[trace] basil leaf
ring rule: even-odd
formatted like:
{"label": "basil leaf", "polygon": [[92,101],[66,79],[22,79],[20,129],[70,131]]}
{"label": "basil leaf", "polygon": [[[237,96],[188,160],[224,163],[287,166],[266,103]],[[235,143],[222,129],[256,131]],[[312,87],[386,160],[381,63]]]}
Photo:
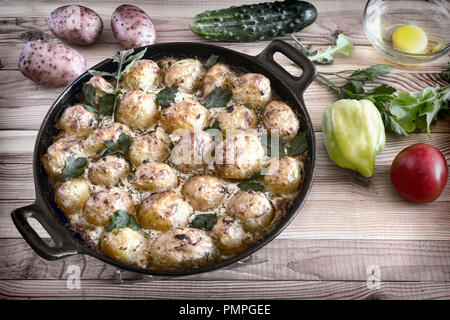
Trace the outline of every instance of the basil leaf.
{"label": "basil leaf", "polygon": [[128,227],[134,230],[139,230],[141,227],[134,217],[124,210],[117,210],[114,214],[114,215],[110,217],[110,225],[105,230],[109,232],[115,229],[119,229],[121,228]]}
{"label": "basil leaf", "polygon": [[155,99],[160,106],[166,108],[170,106],[170,105],[174,100],[178,91],[178,86],[174,85],[170,87],[165,88],[158,92]]}
{"label": "basil leaf", "polygon": [[219,56],[212,54],[207,60],[204,65],[205,68],[209,68],[216,64],[219,58]]}
{"label": "basil leaf", "polygon": [[65,167],[63,168],[62,172],[58,177],[59,179],[63,179],[79,177],[80,176],[84,173],[87,162],[86,158],[82,157],[74,158],[76,157],[72,156],[67,159],[65,163]]}
{"label": "basil leaf", "polygon": [[217,221],[217,215],[215,214],[198,214],[191,223],[190,225],[195,228],[209,230],[214,226]]}
{"label": "basil leaf", "polygon": [[229,89],[224,89],[223,91],[221,87],[217,87],[211,91],[206,98],[204,106],[208,108],[212,108],[225,107],[230,100],[232,96],[232,91]]}
{"label": "basil leaf", "polygon": [[114,94],[107,94],[99,99],[99,102],[98,113],[107,116],[112,116],[112,115],[114,108],[114,104],[116,99],[116,95]]}
{"label": "basil leaf", "polygon": [[242,181],[237,185],[241,190],[246,191],[252,190],[255,191],[262,191],[266,188],[264,186],[258,183],[249,181]]}
{"label": "basil leaf", "polygon": [[308,147],[308,143],[307,139],[306,132],[304,132],[299,135],[298,135],[291,141],[290,146],[287,153],[289,156],[293,156],[298,155],[304,152]]}
{"label": "basil leaf", "polygon": [[96,104],[95,100],[96,94],[96,90],[92,85],[88,84],[84,84],[82,89],[84,97],[85,104],[91,106],[95,108]]}

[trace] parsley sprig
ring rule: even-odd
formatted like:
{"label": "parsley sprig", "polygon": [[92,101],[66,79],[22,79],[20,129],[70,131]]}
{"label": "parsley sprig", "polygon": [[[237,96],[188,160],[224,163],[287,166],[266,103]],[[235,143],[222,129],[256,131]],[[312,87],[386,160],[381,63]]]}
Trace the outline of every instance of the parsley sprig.
{"label": "parsley sprig", "polygon": [[109,232],[115,229],[118,229],[128,227],[134,230],[139,230],[141,227],[137,221],[136,220],[134,216],[130,215],[127,211],[123,210],[117,210],[114,214],[114,215],[110,217],[110,225],[105,229]]}
{"label": "parsley sprig", "polygon": [[175,85],[170,86],[172,87],[167,87],[158,92],[155,99],[159,105],[163,108],[166,108],[170,106],[170,105],[174,100],[179,89],[179,87]]}
{"label": "parsley sprig", "polygon": [[65,163],[65,167],[63,168],[62,173],[57,178],[62,179],[75,178],[80,176],[84,173],[87,162],[87,158],[81,157],[75,158],[74,156],[70,156],[66,161]]}
{"label": "parsley sprig", "polygon": [[125,156],[125,155],[129,148],[131,143],[131,138],[127,135],[123,133],[121,133],[118,139],[117,144],[115,144],[113,140],[108,140],[104,142],[105,148],[102,149],[96,152],[99,157],[103,157],[105,156],[114,154],[119,153]]}
{"label": "parsley sprig", "polygon": [[205,100],[204,106],[208,108],[216,108],[225,107],[227,104],[231,99],[232,95],[232,91],[229,89],[222,89],[221,87],[217,87],[211,91],[208,95]]}
{"label": "parsley sprig", "polygon": [[198,214],[193,220],[190,224],[191,227],[201,229],[210,230],[216,223],[217,219],[217,215],[215,214]]}

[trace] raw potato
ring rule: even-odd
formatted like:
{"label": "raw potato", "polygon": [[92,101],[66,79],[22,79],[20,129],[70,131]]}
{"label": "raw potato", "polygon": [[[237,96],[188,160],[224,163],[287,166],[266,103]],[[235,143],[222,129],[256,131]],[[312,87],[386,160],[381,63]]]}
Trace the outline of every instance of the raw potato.
{"label": "raw potato", "polygon": [[193,59],[185,59],[172,63],[171,65],[167,70],[165,74],[165,84],[169,87],[173,85],[177,85],[182,92],[189,93],[193,93],[199,86],[205,72],[205,70],[202,64],[199,60]]}
{"label": "raw potato", "polygon": [[55,193],[55,201],[58,206],[65,215],[71,215],[76,213],[83,209],[85,204],[90,197],[90,184],[89,180],[82,178],[77,178],[73,179],[70,179],[64,182],[56,188]]}
{"label": "raw potato", "polygon": [[252,73],[248,73],[241,76],[235,80],[232,92],[233,92],[233,98],[236,102],[249,105],[254,108],[261,108],[269,102],[271,98],[271,89],[270,80],[264,76],[260,74]]}
{"label": "raw potato", "polygon": [[257,128],[257,117],[253,110],[241,105],[231,106],[223,109],[217,114],[217,118],[218,123],[223,135],[231,135],[238,132]]}
{"label": "raw potato", "polygon": [[168,165],[164,163],[159,163],[156,162],[152,163],[144,163],[140,165],[137,169],[135,173],[135,185],[139,188],[143,190],[151,191],[156,192],[168,191],[174,188],[178,185],[178,177],[174,169]]}
{"label": "raw potato", "polygon": [[112,259],[125,263],[129,263],[137,265],[141,267],[146,267],[148,259],[147,255],[148,245],[148,241],[141,230],[134,230],[125,226],[124,228],[116,229],[109,232],[104,230],[99,242],[99,248],[104,254]]}
{"label": "raw potato", "polygon": [[144,11],[137,7],[129,4],[125,4],[116,8],[111,19],[111,27],[114,35],[124,49],[129,49],[153,44],[156,38],[154,26],[149,16]]}
{"label": "raw potato", "polygon": [[136,167],[145,162],[163,162],[169,157],[170,153],[170,140],[168,136],[162,128],[159,127],[154,130],[147,132],[135,137],[132,142],[129,149],[127,154],[129,159],[132,164]]}
{"label": "raw potato", "polygon": [[116,187],[106,187],[93,194],[91,198],[87,201],[84,209],[84,213],[86,221],[95,226],[108,226],[110,223],[110,217],[118,210],[122,210],[127,211],[130,215],[135,215],[135,206],[132,197],[128,192]]}
{"label": "raw potato", "polygon": [[282,158],[273,158],[270,160],[268,168],[266,173],[265,173],[263,181],[269,191],[278,194],[292,193],[297,191],[299,187],[302,180],[301,169],[301,165],[299,160],[295,158],[286,156]]}
{"label": "raw potato", "polygon": [[215,162],[217,171],[222,178],[235,179],[247,179],[260,170],[262,160],[264,156],[264,150],[259,139],[255,135],[248,133],[241,133],[228,137],[217,146],[215,150]]}
{"label": "raw potato", "polygon": [[90,134],[96,127],[98,122],[97,121],[95,114],[88,111],[81,105],[78,104],[73,106],[66,108],[60,118],[57,124],[57,128],[60,129],[65,130],[66,133],[70,135],[74,135],[79,138],[83,138]]}
{"label": "raw potato", "polygon": [[156,120],[158,110],[152,96],[142,91],[135,90],[137,91],[129,91],[122,95],[117,105],[116,112],[116,120],[129,126],[130,128],[144,130],[149,128]]}
{"label": "raw potato", "polygon": [[139,224],[143,227],[156,230],[166,231],[174,227],[183,227],[187,225],[189,218],[193,211],[192,207],[179,195],[171,192],[154,193],[143,200],[142,201],[138,209],[137,218]]}
{"label": "raw potato", "polygon": [[48,20],[48,26],[55,36],[61,40],[70,44],[77,45],[88,45],[94,43],[98,38],[102,32],[103,28],[103,23],[101,17],[94,11],[86,7],[78,5],[66,5],[58,8],[52,11]]}
{"label": "raw potato", "polygon": [[212,229],[214,235],[216,240],[216,244],[219,249],[227,253],[227,254],[236,253],[246,248],[246,240],[249,238],[245,231],[242,224],[239,219],[227,215],[225,216],[219,217],[216,223]]}
{"label": "raw potato", "polygon": [[113,140],[116,144],[121,132],[128,135],[130,134],[130,130],[128,126],[115,122],[113,123],[99,127],[84,140],[83,145],[85,151],[88,156],[92,157],[96,157],[96,152],[106,147],[103,143],[108,140]]}
{"label": "raw potato", "polygon": [[232,81],[235,75],[228,66],[221,63],[217,63],[209,69],[204,78],[200,87],[203,97],[207,97],[209,93],[217,87],[221,87],[223,89],[227,88],[231,88]]}
{"label": "raw potato", "polygon": [[204,211],[210,209],[216,208],[223,201],[226,191],[223,180],[213,175],[199,175],[189,178],[184,184],[182,190],[182,194],[187,200],[192,207],[196,210]]}
{"label": "raw potato", "polygon": [[194,131],[196,132],[191,132],[181,138],[171,151],[171,160],[177,169],[183,172],[188,172],[199,171],[203,169],[214,162],[212,154],[215,144],[209,134],[204,131]]}
{"label": "raw potato", "polygon": [[271,101],[265,108],[262,114],[262,121],[264,126],[271,135],[275,135],[279,136],[282,141],[286,143],[290,141],[297,136],[300,127],[300,123],[297,117],[291,108],[286,103],[279,101]]}
{"label": "raw potato", "polygon": [[[185,131],[191,131],[202,130],[206,127],[208,120],[209,115],[208,111],[204,106],[197,102],[191,101],[184,101],[172,104],[171,106],[162,111],[160,118],[161,125],[167,132],[174,133],[174,131],[181,129]],[[182,135],[182,134],[175,132],[178,135]]]}
{"label": "raw potato", "polygon": [[74,136],[67,136],[58,139],[48,148],[46,154],[42,155],[42,160],[44,168],[48,175],[55,178],[62,173],[67,159],[72,156],[76,157],[82,150],[82,141]]}
{"label": "raw potato", "polygon": [[84,57],[75,50],[60,43],[48,42],[41,40],[29,42],[25,45],[19,59],[19,69],[24,76],[44,86],[57,87],[66,86],[86,70],[86,65]]}
{"label": "raw potato", "polygon": [[161,79],[162,72],[157,63],[151,60],[145,59],[134,61],[130,69],[123,76],[120,81],[120,88],[127,90],[139,90],[143,91],[147,93],[149,92],[158,85]]}
{"label": "raw potato", "polygon": [[247,231],[254,232],[262,229],[268,226],[272,220],[273,216],[273,209],[270,202],[263,193],[251,191],[240,191],[232,197],[229,202],[227,208],[227,212],[234,215],[244,223],[244,229]]}
{"label": "raw potato", "polygon": [[217,256],[217,249],[212,238],[204,230],[191,228],[174,228],[160,235],[150,246],[150,256],[152,263],[161,268],[190,268],[207,264],[213,262]]}
{"label": "raw potato", "polygon": [[123,156],[116,154],[106,156],[91,164],[88,174],[89,179],[95,184],[104,186],[113,185],[117,184],[121,178],[125,177],[130,171],[130,166]]}

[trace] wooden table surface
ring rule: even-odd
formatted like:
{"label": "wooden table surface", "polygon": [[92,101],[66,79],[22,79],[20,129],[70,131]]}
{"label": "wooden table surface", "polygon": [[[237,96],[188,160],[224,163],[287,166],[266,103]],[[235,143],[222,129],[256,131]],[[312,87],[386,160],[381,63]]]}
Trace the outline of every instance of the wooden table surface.
{"label": "wooden table surface", "polygon": [[[423,142],[437,146],[450,161],[450,119],[440,120],[432,128],[432,139],[420,132],[406,137],[388,135],[385,149],[377,156],[374,176],[366,182],[349,171],[337,167],[329,159],[323,144],[321,121],[323,110],[335,100],[335,96],[314,82],[305,92],[305,101],[313,122],[318,144],[317,176],[307,202],[302,211],[282,234],[253,256],[258,263],[188,277],[171,279],[145,279],[135,282],[118,283],[116,268],[88,256],[79,255],[56,261],[46,261],[37,256],[24,241],[12,223],[10,213],[14,208],[31,203],[35,197],[32,173],[32,153],[37,131],[46,112],[62,90],[42,87],[25,78],[17,69],[19,54],[27,41],[41,37],[58,41],[49,30],[46,19],[51,11],[60,5],[55,1],[1,1],[0,8],[0,283],[0,298],[64,299],[69,298],[95,299],[100,298],[205,298],[299,299],[305,298],[340,299],[401,299],[450,299],[450,186],[446,187],[440,198],[431,204],[420,205],[409,203],[397,195],[389,179],[391,161],[400,150],[414,143]],[[355,52],[349,57],[338,57],[332,66],[319,66],[318,70],[339,70],[361,68],[377,63],[389,63],[370,45],[363,32],[362,17],[365,1],[312,1],[320,13],[317,22],[297,34],[306,43],[322,46],[334,43],[337,35],[343,32],[356,46]],[[187,41],[206,42],[189,31],[188,24],[195,14],[206,10],[259,1],[186,1],[176,0],[146,1],[132,1],[151,16],[157,31],[157,42]],[[399,90],[413,91],[444,83],[440,74],[442,65],[448,61],[448,56],[421,67],[395,67],[392,73],[377,82],[387,82]],[[85,56],[89,67],[121,50],[110,30],[110,16],[120,2],[116,0],[104,1],[78,2],[95,10],[103,19],[105,28],[98,42],[92,46],[76,48]],[[269,41],[251,43],[216,43],[223,46],[252,55],[259,53]],[[74,270],[80,270],[80,289],[70,289],[67,280]],[[281,63],[292,73],[298,72],[285,58]],[[36,222],[35,227],[41,236],[46,237],[45,231]],[[124,273],[122,277],[134,279],[135,275]]]}

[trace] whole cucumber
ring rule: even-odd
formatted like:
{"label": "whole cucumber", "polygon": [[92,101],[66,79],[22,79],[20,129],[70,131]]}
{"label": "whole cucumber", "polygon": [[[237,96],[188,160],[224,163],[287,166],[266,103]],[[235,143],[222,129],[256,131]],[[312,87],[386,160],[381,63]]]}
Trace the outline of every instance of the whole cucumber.
{"label": "whole cucumber", "polygon": [[283,2],[273,2],[250,5],[235,6],[223,9],[210,11],[206,11],[195,16],[190,25],[192,32],[209,40],[241,42],[248,41],[264,40],[268,37],[274,37],[298,31],[313,23],[317,17],[317,10],[313,5],[304,1],[292,0],[288,0]]}

